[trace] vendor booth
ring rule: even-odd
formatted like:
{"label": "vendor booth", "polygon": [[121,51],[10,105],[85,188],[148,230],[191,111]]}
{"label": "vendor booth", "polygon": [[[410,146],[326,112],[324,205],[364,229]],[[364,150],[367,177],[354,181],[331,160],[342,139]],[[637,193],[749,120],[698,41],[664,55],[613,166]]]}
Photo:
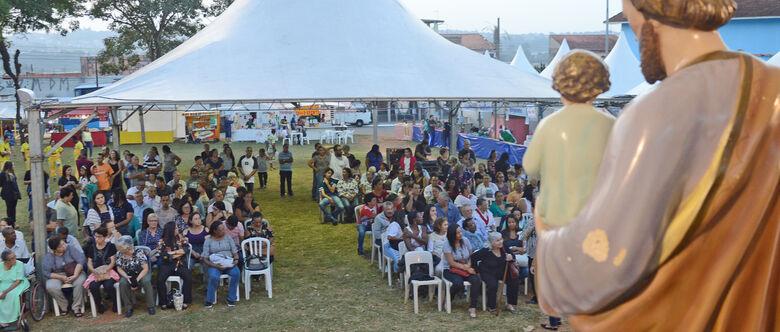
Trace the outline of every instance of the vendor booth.
{"label": "vendor booth", "polygon": [[185,125],[188,141],[218,141],[220,136],[220,111],[198,111],[196,112],[187,112],[183,113],[186,125]]}

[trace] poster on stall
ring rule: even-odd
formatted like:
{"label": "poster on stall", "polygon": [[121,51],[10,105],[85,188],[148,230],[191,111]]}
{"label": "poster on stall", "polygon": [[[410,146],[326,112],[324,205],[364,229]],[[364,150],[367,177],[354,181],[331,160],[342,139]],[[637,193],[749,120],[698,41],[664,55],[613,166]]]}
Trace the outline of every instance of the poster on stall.
{"label": "poster on stall", "polygon": [[191,134],[193,140],[218,140],[220,134],[219,125],[220,127],[219,118],[220,112],[186,112],[182,114],[186,120],[186,128]]}
{"label": "poster on stall", "polygon": [[257,112],[249,112],[247,113],[236,113],[233,118],[232,130],[236,130],[253,129],[258,129],[257,122]]}

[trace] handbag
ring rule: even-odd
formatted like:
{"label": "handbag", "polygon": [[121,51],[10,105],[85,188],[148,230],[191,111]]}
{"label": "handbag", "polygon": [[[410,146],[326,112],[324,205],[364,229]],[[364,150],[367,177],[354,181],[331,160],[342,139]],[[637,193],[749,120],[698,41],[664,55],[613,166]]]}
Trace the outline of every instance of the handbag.
{"label": "handbag", "polygon": [[[458,275],[465,278],[470,276],[471,274],[468,272],[462,269],[450,266],[449,270],[450,270],[451,273]],[[464,264],[466,264],[463,262],[458,262]]]}
{"label": "handbag", "polygon": [[76,263],[78,262],[73,261],[73,262],[65,264],[63,268],[65,273],[68,277],[72,276],[75,274],[75,270],[78,264]]}
{"label": "handbag", "polygon": [[513,280],[519,278],[520,274],[519,267],[517,261],[511,261],[513,262],[509,262],[508,267],[509,265],[509,272]]}
{"label": "handbag", "polygon": [[260,256],[256,255],[250,255],[246,258],[245,265],[246,269],[248,270],[257,271],[264,270],[268,267],[267,266],[262,260]]}
{"label": "handbag", "polygon": [[515,255],[515,260],[517,263],[519,267],[526,268],[528,267],[529,258],[527,254],[522,254],[520,255]]}

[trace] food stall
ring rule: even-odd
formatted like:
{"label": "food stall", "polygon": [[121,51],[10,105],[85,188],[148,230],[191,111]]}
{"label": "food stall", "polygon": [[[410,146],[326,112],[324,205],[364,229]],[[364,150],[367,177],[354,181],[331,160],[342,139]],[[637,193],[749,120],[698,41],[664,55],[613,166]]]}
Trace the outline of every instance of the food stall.
{"label": "food stall", "polygon": [[187,112],[183,113],[186,125],[186,133],[189,141],[218,141],[220,136],[220,111],[195,111],[193,112]]}

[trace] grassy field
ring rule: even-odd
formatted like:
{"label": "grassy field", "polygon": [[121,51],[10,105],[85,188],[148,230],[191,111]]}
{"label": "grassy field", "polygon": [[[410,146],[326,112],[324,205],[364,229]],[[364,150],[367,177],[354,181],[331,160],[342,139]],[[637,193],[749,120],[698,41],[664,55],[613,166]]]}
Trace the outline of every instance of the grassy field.
{"label": "grassy field", "polygon": [[[150,316],[144,310],[140,296],[134,317],[129,318],[108,312],[93,319],[87,311],[83,318],[47,316],[44,320],[33,325],[33,329],[52,331],[70,331],[100,329],[104,331],[121,331],[131,327],[135,330],[169,329],[196,330],[229,330],[298,331],[321,330],[332,331],[355,330],[365,331],[410,330],[422,331],[433,330],[486,330],[521,331],[528,326],[537,327],[548,318],[536,306],[523,303],[527,298],[521,296],[517,314],[503,313],[498,317],[479,311],[476,320],[467,317],[467,299],[459,298],[454,301],[452,314],[437,311],[435,303],[421,302],[419,315],[414,315],[412,302],[403,305],[403,292],[396,287],[389,288],[378,272],[376,265],[370,265],[368,260],[356,254],[356,230],[354,224],[320,224],[318,206],[311,200],[312,172],[306,165],[313,150],[313,145],[294,147],[293,197],[279,198],[279,172],[269,172],[269,188],[262,190],[256,188],[254,195],[275,230],[276,255],[273,284],[274,298],[268,299],[263,282],[253,282],[250,301],[244,299],[243,285],[239,285],[241,298],[236,307],[227,308],[224,303],[227,286],[218,289],[218,302],[213,309],[204,309],[205,286],[197,271],[193,289],[194,305],[184,312],[158,310],[158,315]],[[184,159],[179,170],[188,170],[193,162],[191,158],[202,150],[202,145],[174,144],[171,149]],[[18,206],[20,228],[30,242],[26,194]],[[354,154],[362,160],[371,145],[371,137],[358,136],[356,144],[351,144]],[[389,137],[383,137],[381,148],[408,146],[407,142],[396,141]],[[248,143],[233,143],[232,147],[237,158],[243,153]],[[24,168],[18,152],[14,159],[20,178]],[[72,163],[72,149],[67,148],[63,154],[64,163]],[[121,147],[140,154],[141,145]],[[0,201],[0,216],[5,214],[4,202]],[[20,188],[24,193],[26,189],[20,182]],[[261,146],[253,144],[255,152]]]}

